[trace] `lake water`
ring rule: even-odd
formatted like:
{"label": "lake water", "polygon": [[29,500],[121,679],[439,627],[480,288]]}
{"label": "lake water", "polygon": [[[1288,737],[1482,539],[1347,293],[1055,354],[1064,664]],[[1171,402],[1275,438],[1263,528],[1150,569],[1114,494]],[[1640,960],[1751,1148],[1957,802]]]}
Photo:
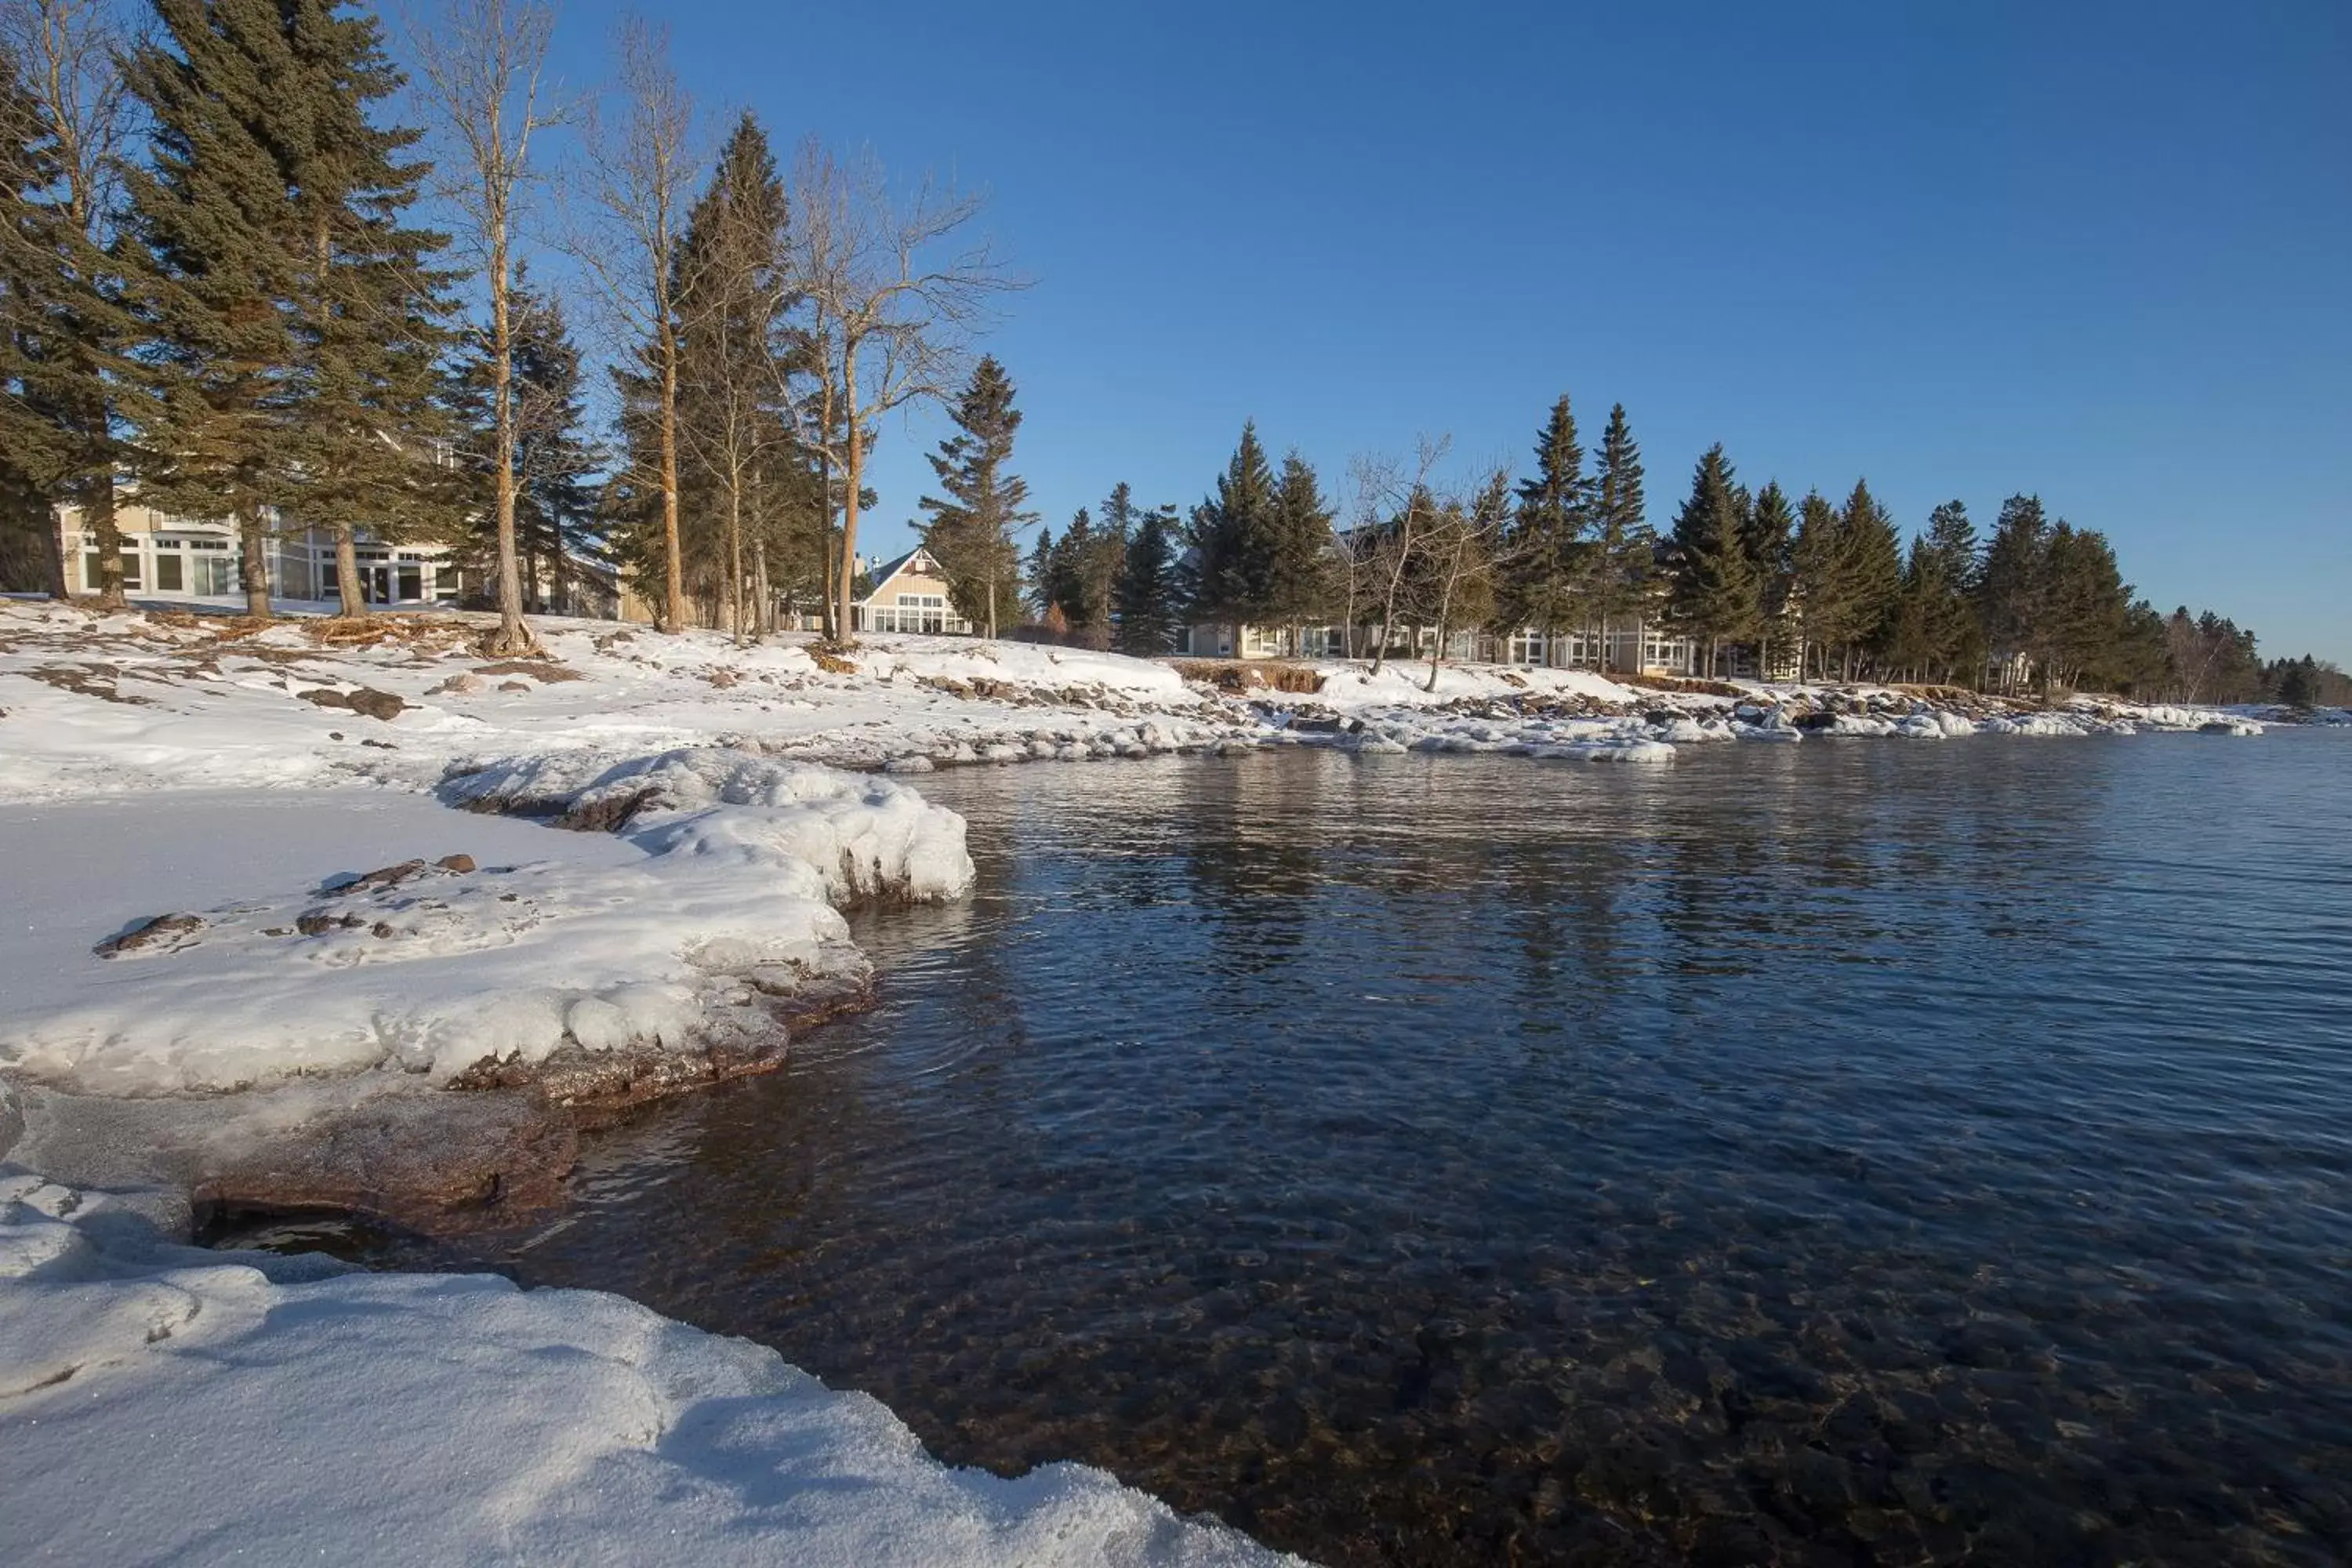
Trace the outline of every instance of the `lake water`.
{"label": "lake water", "polygon": [[860,917],[887,988],[879,1011],[806,1039],[785,1074],[656,1109],[596,1142],[575,1210],[497,1257],[525,1281],[609,1288],[698,1324],[761,1340],[835,1384],[873,1391],[945,1458],[1006,1470],[1072,1457],[1327,1563],[2339,1563],[2352,1541],[2352,734],[2273,735],[1689,748],[1671,768],[1297,752],[1238,759],[955,771],[919,783],[971,820],[981,889],[968,905]]}

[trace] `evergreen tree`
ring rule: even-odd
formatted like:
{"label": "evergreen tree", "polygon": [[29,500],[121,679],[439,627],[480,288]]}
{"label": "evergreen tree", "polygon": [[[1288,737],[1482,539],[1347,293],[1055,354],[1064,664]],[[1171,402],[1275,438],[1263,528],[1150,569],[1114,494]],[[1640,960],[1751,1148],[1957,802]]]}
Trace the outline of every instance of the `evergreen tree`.
{"label": "evergreen tree", "polygon": [[1849,614],[1844,649],[1844,675],[1852,679],[1863,656],[1881,652],[1901,595],[1903,579],[1902,549],[1893,516],[1868,490],[1865,482],[1858,480],[1838,519],[1838,545],[1845,584],[1845,602]]}
{"label": "evergreen tree", "polygon": [[1056,592],[1059,586],[1060,560],[1057,544],[1048,527],[1040,527],[1025,572],[1030,604],[1040,620],[1058,609]]}
{"label": "evergreen tree", "polygon": [[1972,682],[1983,663],[1983,634],[1975,609],[1975,596],[1983,564],[1976,531],[1963,503],[1956,500],[1938,505],[1931,514],[1926,542],[1933,565],[1937,595],[1925,608],[1924,639],[1929,661],[1942,681],[1949,682],[1965,669]]}
{"label": "evergreen tree", "polygon": [[1744,516],[1730,466],[1719,443],[1704,454],[1695,471],[1692,491],[1677,517],[1669,551],[1669,616],[1682,630],[1708,644],[1710,674],[1715,670],[1722,643],[1753,636],[1761,618],[1761,578],[1748,552]]}
{"label": "evergreen tree", "polygon": [[1536,473],[1517,487],[1517,505],[1502,551],[1508,569],[1501,615],[1513,626],[1557,635],[1577,625],[1581,617],[1591,563],[1586,533],[1591,517],[1592,483],[1584,471],[1585,456],[1568,395],[1557,400],[1538,438]]}
{"label": "evergreen tree", "polygon": [[160,31],[128,57],[124,76],[152,125],[149,162],[125,170],[131,237],[142,255],[139,300],[147,340],[140,361],[151,407],[142,425],[140,476],[143,500],[171,511],[233,517],[240,531],[248,614],[270,614],[267,542],[273,508],[289,500],[302,446],[295,437],[304,390],[296,340],[304,235],[288,182],[289,122],[312,110],[301,67],[278,0],[154,0]]}
{"label": "evergreen tree", "polygon": [[1817,490],[1810,490],[1799,506],[1799,522],[1791,551],[1793,595],[1809,656],[1817,669],[1826,676],[1830,654],[1848,642],[1854,620],[1839,514]]}
{"label": "evergreen tree", "polygon": [[1234,456],[1216,483],[1214,493],[1193,510],[1190,541],[1194,553],[1192,619],[1240,625],[1265,622],[1273,599],[1271,578],[1277,537],[1276,482],[1253,422],[1246,423]]}
{"label": "evergreen tree", "polygon": [[2049,616],[2050,577],[2048,567],[2050,528],[2038,496],[2014,495],[2004,503],[1987,547],[1978,592],[1979,616],[1990,653],[2002,663],[2004,686],[2012,683],[2020,656],[2029,656],[2044,640]]}
{"label": "evergreen tree", "polygon": [[680,495],[695,504],[681,508],[681,553],[698,582],[711,587],[719,619],[740,638],[764,631],[770,609],[767,556],[817,510],[813,481],[794,437],[787,373],[792,351],[790,315],[795,304],[786,256],[787,205],[783,186],[764,132],[754,116],[746,111],[721,147],[706,190],[690,209],[678,250],[678,271],[694,281],[673,291],[685,303],[679,321],[676,404]]}
{"label": "evergreen tree", "polygon": [[1300,655],[1300,626],[1328,615],[1331,602],[1335,511],[1324,501],[1314,469],[1295,450],[1286,457],[1276,485],[1273,506],[1273,550],[1263,614],[1269,622],[1288,627],[1291,656]]}
{"label": "evergreen tree", "polygon": [[1653,602],[1652,578],[1655,559],[1655,539],[1646,521],[1643,467],[1621,403],[1613,405],[1604,437],[1591,495],[1592,539],[1590,609],[1601,623],[1605,643],[1612,623],[1646,616]]}
{"label": "evergreen tree", "polygon": [[[1005,470],[1023,415],[1013,407],[1014,386],[1000,363],[992,356],[981,360],[952,413],[957,429],[929,459],[946,496],[923,498],[919,504],[931,519],[922,529],[924,542],[947,574],[958,613],[995,637],[1000,625],[1016,619],[1020,613],[1020,571],[1015,533],[1037,520],[1026,508],[1027,482]],[[1039,553],[1046,555],[1047,536],[1041,530]]]}
{"label": "evergreen tree", "polygon": [[0,446],[15,560],[1,566],[10,587],[39,588],[62,597],[71,588],[51,506],[73,506],[94,540],[101,604],[122,603],[121,538],[116,524],[116,481],[131,452],[123,438],[124,420],[152,417],[139,403],[131,249],[119,242],[112,195],[130,123],[121,83],[122,37],[109,8],[22,5],[9,8],[0,48],[0,157],[7,165],[0,183]]}
{"label": "evergreen tree", "polygon": [[1794,549],[1797,523],[1796,513],[1785,491],[1773,480],[1756,495],[1748,509],[1742,542],[1758,579],[1759,621],[1757,631],[1759,674],[1769,679],[1772,646],[1790,618],[1795,575]]}
{"label": "evergreen tree", "polygon": [[582,356],[569,332],[559,300],[531,289],[519,270],[515,297],[518,510],[518,534],[530,597],[539,604],[544,582],[547,604],[558,613],[576,613],[581,566],[609,560],[597,522],[593,477],[604,458],[584,434],[586,416],[582,397]]}
{"label": "evergreen tree", "polygon": [[297,256],[290,271],[298,399],[284,430],[289,478],[281,505],[288,516],[334,536],[341,611],[350,616],[364,613],[354,538],[362,526],[385,540],[448,533],[457,522],[456,496],[441,459],[452,432],[439,398],[453,276],[432,267],[447,238],[407,223],[428,165],[406,156],[423,132],[373,123],[372,110],[400,89],[404,79],[388,60],[375,17],[347,13],[336,0],[282,0],[278,8],[295,71],[270,83],[274,118],[267,126],[289,183]]}
{"label": "evergreen tree", "polygon": [[1173,651],[1183,598],[1177,562],[1179,522],[1173,507],[1160,507],[1142,514],[1127,546],[1115,596],[1118,650],[1141,657],[1156,657]]}

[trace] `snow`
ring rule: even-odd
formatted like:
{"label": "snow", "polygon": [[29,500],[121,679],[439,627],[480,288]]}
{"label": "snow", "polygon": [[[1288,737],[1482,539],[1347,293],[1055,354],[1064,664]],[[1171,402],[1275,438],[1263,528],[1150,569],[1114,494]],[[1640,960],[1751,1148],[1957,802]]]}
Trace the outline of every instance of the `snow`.
{"label": "snow", "polygon": [[0,1513],[0,1561],[751,1563],[1214,1568],[1286,1562],[1226,1528],[1189,1521],[1096,1469],[1055,1463],[1012,1479],[939,1465],[887,1408],[866,1395],[832,1390],[761,1347],[695,1331],[604,1293],[520,1289],[498,1277],[346,1273],[326,1261],[209,1252],[162,1243],[138,1205],[19,1174],[0,1174],[0,1466],[9,1503]]}
{"label": "snow", "polygon": [[[46,948],[0,959],[11,1008],[0,1024],[0,1063],[32,1079],[90,1091],[143,1093],[241,1089],[300,1076],[386,1068],[443,1080],[487,1060],[538,1063],[567,1043],[594,1053],[642,1043],[677,1048],[775,1028],[763,998],[863,970],[835,903],[864,898],[949,899],[963,893],[973,876],[961,819],[886,780],[717,750],[621,761],[579,752],[500,763],[451,780],[444,791],[457,804],[522,798],[570,810],[654,792],[618,838],[545,828],[501,842],[529,858],[494,864],[457,847],[478,824],[414,796],[405,812],[413,871],[382,885],[340,886],[349,868],[333,862],[299,876],[273,843],[277,815],[177,808],[179,832],[237,844],[247,862],[273,873],[192,909],[194,929],[114,956]],[[1,838],[12,863],[37,867],[57,858],[104,877],[108,816],[83,813],[62,833],[34,821]],[[433,863],[454,852],[476,862],[464,870]]]}

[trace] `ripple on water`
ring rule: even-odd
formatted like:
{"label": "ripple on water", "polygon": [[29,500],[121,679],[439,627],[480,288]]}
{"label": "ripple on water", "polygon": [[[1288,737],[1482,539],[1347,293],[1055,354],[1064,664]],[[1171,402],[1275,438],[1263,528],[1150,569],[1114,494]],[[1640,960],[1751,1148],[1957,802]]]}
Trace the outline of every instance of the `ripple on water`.
{"label": "ripple on water", "polygon": [[971,818],[983,889],[969,906],[867,918],[857,933],[888,977],[885,1006],[802,1044],[789,1072],[656,1110],[594,1147],[576,1211],[502,1256],[522,1279],[616,1289],[884,1397],[946,1458],[1006,1469],[1073,1456],[1327,1562],[2340,1562],[2352,1550],[2352,1038],[2341,1009],[2352,963],[2352,736],[2277,733],[2253,743],[2192,737],[1916,748],[1863,742],[1687,756],[1671,770],[1571,770],[1497,760],[1288,753],[1254,763],[954,772],[923,787]]}

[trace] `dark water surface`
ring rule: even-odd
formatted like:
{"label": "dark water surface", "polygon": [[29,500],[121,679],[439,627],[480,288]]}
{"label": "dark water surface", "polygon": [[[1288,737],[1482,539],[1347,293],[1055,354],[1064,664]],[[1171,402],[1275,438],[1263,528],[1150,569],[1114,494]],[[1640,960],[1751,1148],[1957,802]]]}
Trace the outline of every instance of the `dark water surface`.
{"label": "dark water surface", "polygon": [[1327,1563],[2340,1563],[2352,1547],[2352,735],[1689,748],[1672,768],[1331,754],[960,771],[920,782],[971,821],[982,886],[968,906],[863,917],[857,932],[887,977],[880,1011],[805,1040],[786,1074],[663,1108],[598,1142],[575,1211],[504,1258],[526,1281],[612,1289],[881,1396],[944,1458],[1008,1469],[1073,1457]]}

